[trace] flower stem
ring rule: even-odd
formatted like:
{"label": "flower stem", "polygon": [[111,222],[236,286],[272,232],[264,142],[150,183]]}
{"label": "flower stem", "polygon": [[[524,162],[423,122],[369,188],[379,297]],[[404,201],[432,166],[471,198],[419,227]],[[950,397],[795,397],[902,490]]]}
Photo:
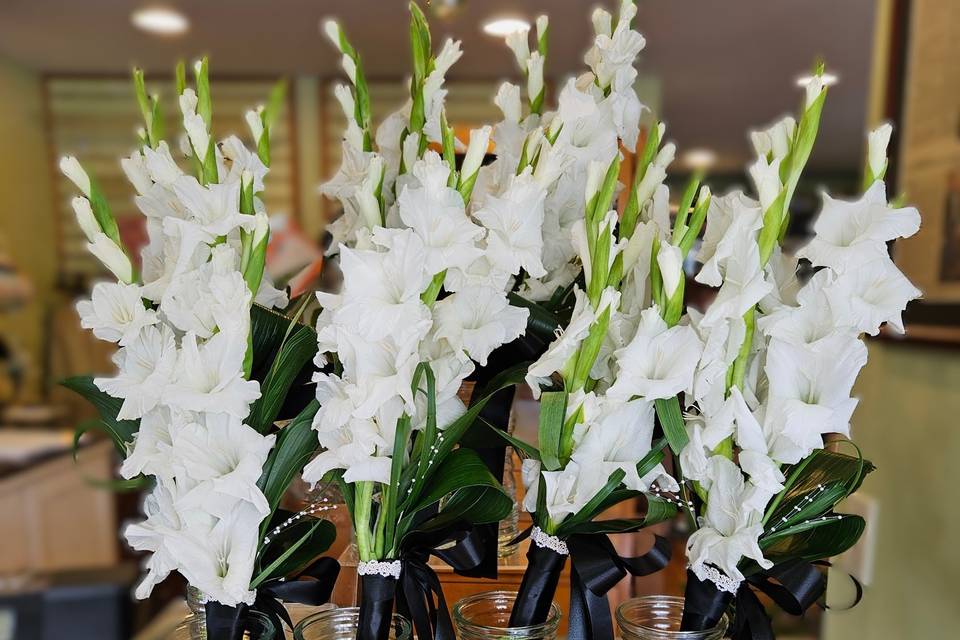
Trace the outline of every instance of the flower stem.
{"label": "flower stem", "polygon": [[370,524],[374,484],[372,481],[357,482],[355,505],[355,526],[359,556],[361,561],[367,561],[375,559],[374,551],[371,539],[371,531]]}

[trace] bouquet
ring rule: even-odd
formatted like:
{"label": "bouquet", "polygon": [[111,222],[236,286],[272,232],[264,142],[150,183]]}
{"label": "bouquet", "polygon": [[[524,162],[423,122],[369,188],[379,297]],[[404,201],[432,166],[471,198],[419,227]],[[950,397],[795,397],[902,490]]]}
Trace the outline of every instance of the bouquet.
{"label": "bouquet", "polygon": [[[823,449],[827,433],[846,440],[857,400],[850,397],[852,385],[868,358],[861,334],[876,335],[884,323],[902,333],[900,316],[907,303],[921,294],[891,262],[887,244],[917,232],[921,219],[916,209],[888,203],[883,180],[890,126],[886,124],[870,134],[863,197],[847,203],[825,194],[812,239],[792,256],[778,246],[789,221],[789,203],[814,142],[826,94],[821,65],[808,85],[799,120],[787,117],[751,137],[758,159],[749,169],[759,200],[737,191],[714,201],[708,213],[697,281],[720,289],[704,313],[690,312],[690,323],[704,344],[691,388],[686,391],[686,430],[676,432],[684,483],[693,492],[695,530],[686,545],[689,564],[684,629],[712,628],[734,600],[734,638],[773,638],[770,622],[753,590],[763,592],[787,612],[800,615],[824,593],[823,561],[852,547],[865,527],[862,517],[837,512],[838,503],[856,489],[873,467],[854,446],[853,456]],[[804,284],[798,276],[798,259],[803,259],[816,271]]]}
{"label": "bouquet", "polygon": [[[320,407],[312,421],[322,452],[303,469],[306,482],[337,481],[351,512],[361,564],[360,638],[386,638],[393,608],[410,617],[420,637],[453,638],[453,629],[439,582],[426,560],[434,554],[462,574],[495,576],[496,557],[488,552],[496,538],[484,525],[498,522],[511,511],[512,501],[475,451],[457,445],[493,395],[522,380],[524,366],[503,369],[484,383],[468,409],[457,395],[463,381],[499,347],[519,337],[527,328],[529,310],[509,304],[510,282],[522,272],[543,275],[541,226],[546,193],[559,174],[547,153],[540,163],[515,162],[496,190],[479,188],[480,167],[492,133],[490,126],[471,131],[467,145],[455,139],[444,112],[444,76],[461,55],[460,43],[448,39],[435,54],[426,20],[416,4],[410,4],[413,66],[409,100],[372,132],[368,91],[360,57],[337,22],[328,22],[324,29],[341,55],[349,83],[334,90],[349,121],[343,142],[343,166],[321,191],[341,201],[344,214],[330,226],[343,280],[339,294],[317,293],[322,310],[318,318],[317,397]],[[466,149],[462,164],[455,162],[457,147]]]}
{"label": "bouquet", "polygon": [[314,516],[327,507],[315,505],[296,515],[279,508],[282,495],[317,446],[309,430],[316,403],[303,407],[289,391],[303,377],[316,350],[314,331],[270,309],[287,305],[287,295],[273,287],[263,273],[270,227],[261,197],[270,161],[270,130],[283,94],[280,85],[269,105],[246,113],[256,151],[251,151],[234,135],[216,145],[210,133],[212,108],[206,59],[195,66],[196,87],[187,87],[184,65],[177,67],[177,89],[185,134],[178,154],[165,142],[158,98],[147,94],[142,71],[134,71],[135,92],[145,121],[136,151],[120,162],[136,193],[136,206],[145,216],[149,239],[138,270],[124,246],[104,194],[75,158],[63,157],[60,168],[81,192],[72,203],[90,250],[117,278],[94,286],[91,299],[77,303],[82,325],[97,337],[117,344],[115,377],[72,377],[63,384],[90,400],[100,412],[100,420],[78,428],[77,437],[94,428],[109,434],[123,459],[121,476],[150,487],[143,506],[146,519],[125,527],[124,537],[135,550],[146,552],[145,575],[135,592],[142,599],[173,571],[179,572],[206,602],[207,630],[211,638],[234,638],[242,634],[246,612],[251,609],[290,624],[281,600],[320,604],[328,599],[339,565],[329,558],[313,562],[334,540],[334,526]]}

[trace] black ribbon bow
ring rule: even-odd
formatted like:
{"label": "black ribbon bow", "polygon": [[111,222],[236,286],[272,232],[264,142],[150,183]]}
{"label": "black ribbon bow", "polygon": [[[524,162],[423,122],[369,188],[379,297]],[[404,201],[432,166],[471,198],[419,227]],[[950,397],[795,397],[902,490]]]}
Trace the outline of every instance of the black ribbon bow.
{"label": "black ribbon bow", "polygon": [[292,629],[292,621],[282,602],[287,602],[315,606],[328,602],[340,570],[340,564],[333,558],[324,557],[317,560],[291,579],[275,579],[263,583],[256,589],[256,599],[253,605],[249,607],[244,604],[231,607],[211,600],[205,604],[206,627],[208,640],[241,640],[248,626],[247,615],[250,610],[258,611],[271,618],[279,628],[284,621]]}
{"label": "black ribbon bow", "polygon": [[455,632],[439,578],[428,562],[430,555],[436,556],[453,568],[458,574],[479,577],[490,577],[484,562],[486,542],[484,531],[461,522],[433,530],[412,532],[403,539],[400,554],[401,570],[399,580],[378,575],[362,576],[360,627],[357,637],[361,640],[382,640],[389,635],[394,599],[398,613],[411,621],[418,638],[441,640],[455,640]]}
{"label": "black ribbon bow", "polygon": [[775,640],[771,620],[757,594],[761,592],[787,613],[796,616],[803,615],[824,594],[826,586],[824,576],[816,565],[798,560],[791,560],[753,574],[741,583],[735,594],[721,591],[710,581],[700,581],[693,572],[688,570],[688,581],[685,594],[685,606],[682,626],[683,630],[704,630],[716,625],[735,597],[734,619],[729,636],[735,640]]}
{"label": "black ribbon bow", "polygon": [[[614,630],[607,593],[628,574],[639,577],[652,574],[666,566],[671,558],[669,540],[655,535],[655,543],[647,553],[636,557],[623,557],[617,551],[606,533],[574,534],[566,540],[571,563],[571,587],[567,639],[572,640],[613,640]],[[528,565],[523,577],[510,622],[510,626],[527,626],[545,623],[567,556],[551,549],[532,544],[527,553]],[[529,530],[520,535],[519,540],[529,535]]]}

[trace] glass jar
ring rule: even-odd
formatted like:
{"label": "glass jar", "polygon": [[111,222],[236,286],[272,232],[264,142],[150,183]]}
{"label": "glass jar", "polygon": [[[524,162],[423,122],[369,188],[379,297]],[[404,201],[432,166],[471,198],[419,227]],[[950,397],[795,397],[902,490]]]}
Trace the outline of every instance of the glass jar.
{"label": "glass jar", "polygon": [[509,628],[509,621],[516,597],[516,592],[502,591],[490,591],[463,598],[454,605],[453,612],[454,621],[460,640],[487,640],[502,639],[555,640],[561,616],[560,610],[556,603],[552,604],[547,621],[542,624],[525,627]]}
{"label": "glass jar", "polygon": [[[243,640],[283,640],[282,630],[277,628],[270,618],[260,613],[251,611],[246,614],[245,622],[246,628],[242,636]],[[191,614],[176,628],[168,640],[207,640],[207,634],[206,623],[204,614]]]}
{"label": "glass jar", "polygon": [[[359,607],[348,607],[329,610],[317,613],[302,620],[294,629],[293,640],[355,640],[359,621]],[[411,624],[404,617],[394,614],[389,640],[409,640],[412,636]]]}
{"label": "glass jar", "polygon": [[719,640],[725,635],[728,625],[728,618],[725,613],[715,628],[702,631],[680,631],[685,599],[680,597],[657,595],[634,598],[626,601],[617,608],[616,618],[623,640]]}

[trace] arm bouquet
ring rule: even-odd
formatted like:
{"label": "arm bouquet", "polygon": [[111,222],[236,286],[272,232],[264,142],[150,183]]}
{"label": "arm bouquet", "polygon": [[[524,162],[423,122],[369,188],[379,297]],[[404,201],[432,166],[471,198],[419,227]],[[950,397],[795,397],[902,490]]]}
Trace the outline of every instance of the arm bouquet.
{"label": "arm bouquet", "polygon": [[[734,638],[773,638],[770,622],[755,592],[763,592],[788,613],[799,615],[825,593],[822,561],[846,550],[856,542],[866,525],[862,517],[838,512],[838,503],[855,490],[872,467],[855,449],[852,456],[824,449],[826,433],[848,438],[850,418],[858,402],[849,393],[868,356],[861,334],[876,335],[883,323],[902,332],[900,315],[908,302],[921,294],[890,260],[887,243],[916,233],[921,219],[916,209],[888,204],[883,181],[889,124],[870,135],[864,194],[857,201],[839,201],[823,193],[823,207],[814,225],[814,237],[792,257],[778,246],[789,221],[789,203],[812,148],[826,94],[820,68],[806,87],[806,98],[798,120],[787,117],[751,138],[759,158],[749,169],[759,199],[737,192],[714,200],[708,213],[697,281],[720,289],[704,313],[690,312],[690,323],[704,344],[691,389],[685,395],[687,408],[686,443],[679,457],[685,484],[694,494],[696,529],[686,545],[689,565],[683,627],[691,631],[712,628],[731,607]],[[797,272],[800,257],[810,263],[814,275],[802,285]]]}
{"label": "arm bouquet", "polygon": [[[641,148],[637,148],[642,107],[632,86],[637,75],[632,62],[644,45],[644,38],[630,27],[637,10],[633,2],[624,1],[616,18],[600,8],[593,15],[595,42],[585,58],[590,70],[563,85],[557,111],[540,116],[535,111],[520,124],[519,142],[512,146],[519,158],[562,157],[561,176],[549,194],[543,228],[545,273],[525,273],[517,292],[534,308],[554,315],[557,332],[541,357],[529,367],[525,379],[541,403],[537,447],[512,440],[524,458],[525,507],[534,517],[528,563],[509,624],[518,627],[544,623],[568,555],[571,561],[570,638],[612,638],[614,634],[606,594],[626,574],[644,575],[662,568],[669,559],[669,544],[659,537],[650,553],[634,558],[621,558],[606,534],[632,532],[673,517],[679,498],[667,496],[680,488],[661,464],[667,439],[654,439],[657,413],[670,418],[683,432],[677,395],[691,386],[702,348],[700,338],[683,316],[682,263],[703,226],[711,194],[694,180],[684,193],[676,226],[670,229],[668,188],[662,184],[674,153],[674,144],[662,144],[664,125],[653,126]],[[615,504],[643,497],[647,510],[641,517],[603,520],[597,517]],[[538,53],[529,54],[525,35],[509,37],[508,43],[531,74],[541,66]],[[635,172],[627,187],[620,186],[621,148],[636,152]],[[511,158],[509,140],[498,141],[498,160],[488,170]],[[615,196],[626,187],[622,214],[614,209]],[[542,103],[529,92],[533,109]]]}
{"label": "arm bouquet", "polygon": [[339,25],[331,21],[324,28],[338,50],[350,84],[335,89],[348,120],[341,169],[321,190],[342,202],[344,214],[331,226],[343,281],[339,294],[319,293],[317,398],[320,406],[313,423],[322,451],[303,471],[306,481],[337,480],[350,509],[360,558],[361,593],[358,638],[386,638],[393,608],[411,618],[420,637],[453,638],[453,628],[439,582],[426,560],[434,554],[463,574],[494,576],[496,534],[481,526],[499,521],[509,513],[513,504],[475,450],[457,445],[493,395],[523,379],[525,366],[501,368],[482,383],[468,409],[457,395],[462,383],[479,366],[487,366],[494,350],[523,334],[530,310],[509,304],[510,282],[522,272],[543,274],[541,228],[546,193],[558,174],[548,153],[537,163],[516,161],[495,192],[477,189],[480,166],[492,135],[490,126],[472,131],[461,166],[454,161],[458,144],[444,114],[444,75],[461,55],[459,42],[449,40],[434,54],[427,22],[417,5],[411,4],[411,44],[414,68],[408,103],[385,119],[374,134],[371,128],[368,90],[360,57]]}
{"label": "arm bouquet", "polygon": [[[110,435],[123,459],[120,474],[150,487],[143,506],[147,519],[127,526],[123,534],[135,550],[147,552],[146,573],[135,594],[143,599],[172,571],[179,572],[205,603],[209,638],[239,638],[251,610],[290,624],[280,599],[318,605],[327,600],[339,568],[333,559],[313,560],[331,544],[336,531],[329,522],[314,517],[322,508],[317,504],[296,515],[279,508],[281,496],[317,447],[310,428],[315,402],[303,408],[289,392],[296,381],[309,380],[309,364],[317,349],[314,331],[268,308],[286,305],[286,294],[273,288],[263,274],[269,227],[261,196],[268,171],[270,130],[282,92],[277,92],[270,106],[246,114],[257,150],[252,152],[234,135],[216,145],[210,133],[212,107],[206,59],[196,65],[196,88],[187,87],[183,65],[178,68],[177,83],[184,130],[181,165],[165,141],[158,98],[147,94],[142,71],[134,74],[136,94],[145,120],[138,149],[120,163],[136,191],[135,204],[146,217],[149,244],[143,249],[141,270],[134,269],[102,191],[74,157],[63,158],[60,168],[82,193],[71,202],[93,253],[118,279],[94,285],[91,299],[77,304],[82,324],[99,338],[118,344],[115,377],[71,377],[64,385],[92,401],[102,419],[77,431],[96,428]],[[280,430],[275,422],[293,418]]]}

